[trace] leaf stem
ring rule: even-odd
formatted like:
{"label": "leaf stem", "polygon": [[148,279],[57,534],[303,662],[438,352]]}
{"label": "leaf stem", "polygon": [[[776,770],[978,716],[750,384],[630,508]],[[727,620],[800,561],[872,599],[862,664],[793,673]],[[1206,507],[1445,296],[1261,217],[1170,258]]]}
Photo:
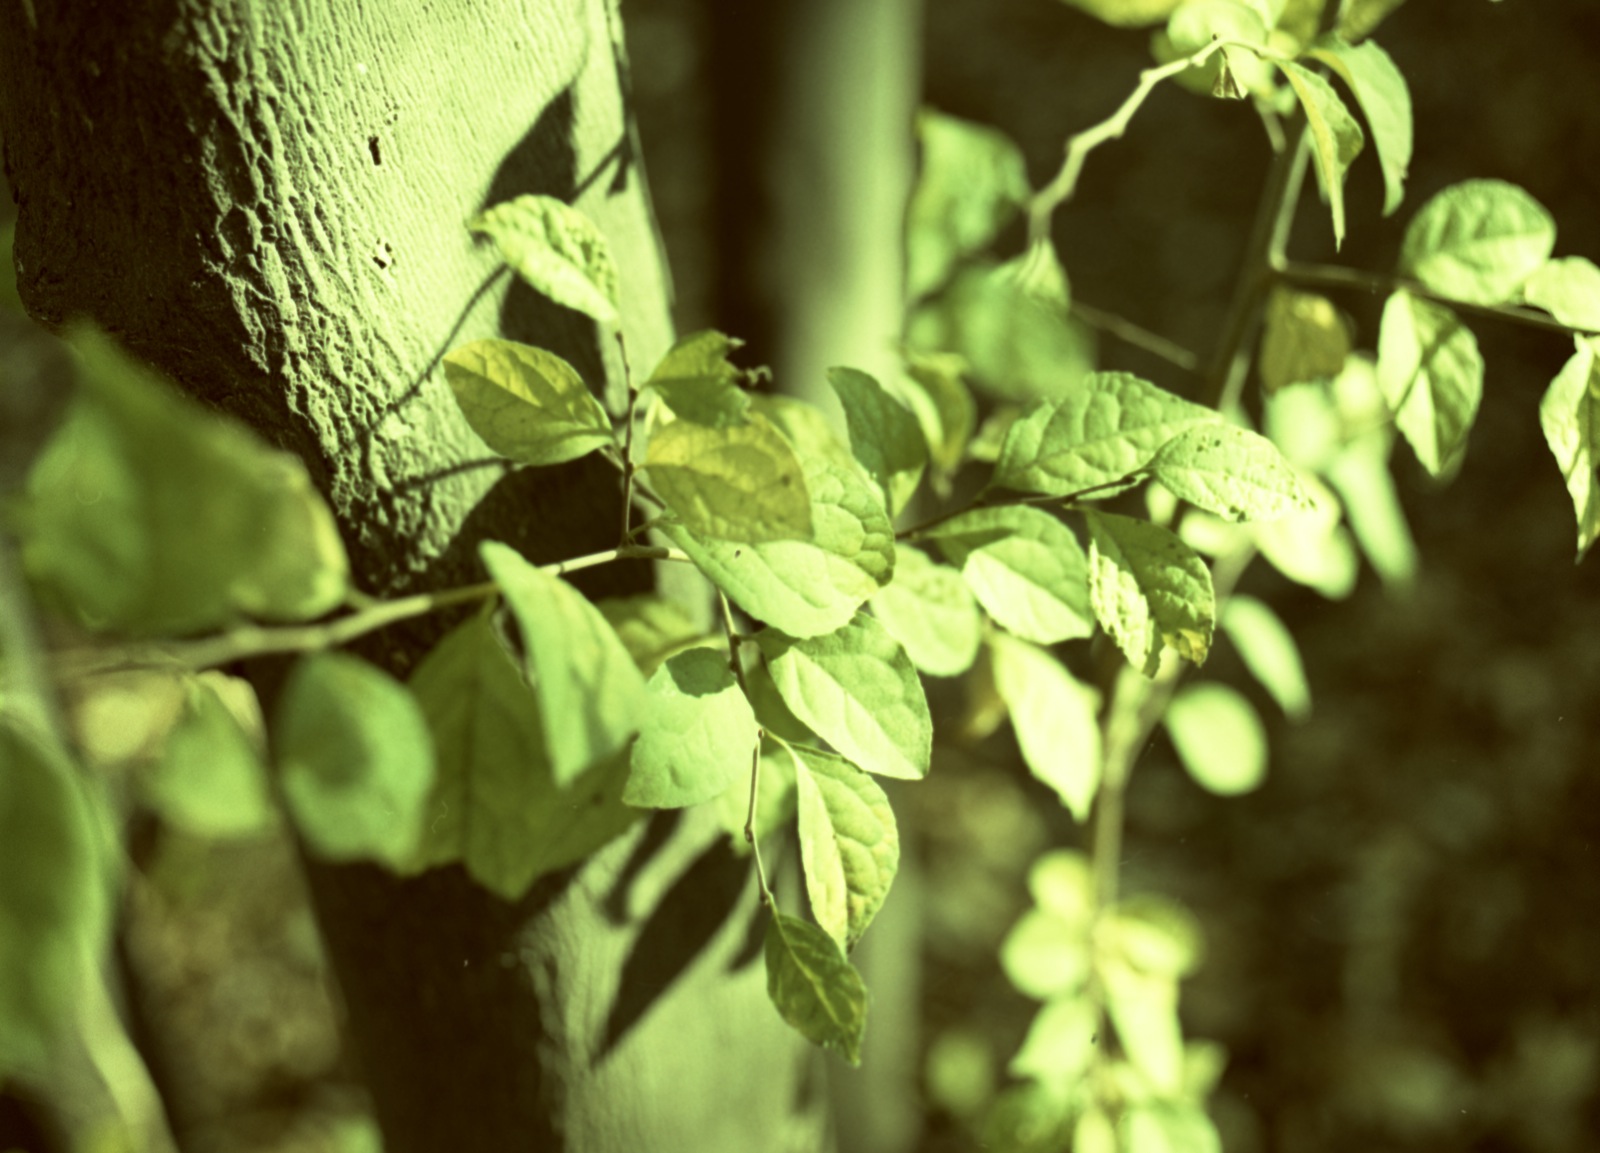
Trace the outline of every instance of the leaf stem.
{"label": "leaf stem", "polygon": [[1140,107],[1161,82],[1202,64],[1217,52],[1230,47],[1242,48],[1266,59],[1288,59],[1262,45],[1217,39],[1188,56],[1141,72],[1138,85],[1110,117],[1068,138],[1063,165],[1052,180],[1032,196],[1027,205],[1029,242],[1040,245],[1048,240],[1053,212],[1073,195],[1088,153],[1100,145],[1122,136]]}
{"label": "leaf stem", "polygon": [[[75,678],[137,668],[172,667],[199,670],[270,654],[320,651],[336,647],[393,624],[464,603],[487,599],[498,594],[498,586],[491,581],[376,603],[351,615],[318,624],[276,627],[244,625],[212,637],[137,648],[64,650],[52,659],[57,678]],[[620,560],[639,559],[689,560],[685,554],[666,547],[628,545],[539,567],[544,572],[557,576]]]}
{"label": "leaf stem", "polygon": [[1600,330],[1585,329],[1567,325],[1539,311],[1516,305],[1485,305],[1462,300],[1431,289],[1412,279],[1341,266],[1284,261],[1277,270],[1277,274],[1284,282],[1303,287],[1337,290],[1364,291],[1373,294],[1403,290],[1415,296],[1442,304],[1475,316],[1510,322],[1545,331],[1567,335],[1594,334]]}
{"label": "leaf stem", "polygon": [[1107,332],[1128,344],[1140,348],[1157,356],[1185,371],[1194,372],[1199,368],[1199,359],[1194,353],[1170,340],[1120,316],[1073,300],[1070,308],[1071,314],[1091,326]]}
{"label": "leaf stem", "polygon": [[631,519],[634,473],[633,444],[639,390],[632,375],[623,332],[619,328],[615,334],[628,393],[623,450],[623,487],[622,496],[620,546],[626,546],[631,536]]}
{"label": "leaf stem", "polygon": [[776,912],[776,902],[769,886],[761,855],[759,840],[755,831],[755,818],[759,795],[760,783],[761,747],[765,732],[758,729],[756,740],[753,747],[750,791],[744,833],[744,838],[751,848],[762,902],[770,912]]}

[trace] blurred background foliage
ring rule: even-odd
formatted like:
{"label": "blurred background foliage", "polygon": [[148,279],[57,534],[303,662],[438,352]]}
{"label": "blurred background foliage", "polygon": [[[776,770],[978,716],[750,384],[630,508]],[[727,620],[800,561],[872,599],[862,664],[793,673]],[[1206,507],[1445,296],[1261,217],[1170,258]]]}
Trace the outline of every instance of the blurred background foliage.
{"label": "blurred background foliage", "polygon": [[[1572,566],[1572,507],[1538,429],[1538,398],[1571,351],[1561,337],[1473,320],[1488,369],[1482,412],[1462,472],[1442,490],[1400,449],[1394,467],[1421,559],[1409,588],[1386,587],[1367,569],[1348,599],[1330,602],[1255,565],[1240,588],[1274,606],[1299,639],[1312,689],[1312,715],[1287,722],[1223,645],[1204,674],[1250,694],[1270,726],[1271,764],[1265,785],[1245,798],[1214,798],[1189,781],[1162,732],[1139,763],[1129,793],[1123,888],[1177,897],[1204,926],[1207,958],[1183,991],[1186,1033],[1225,1045],[1229,1060],[1212,1104],[1229,1153],[1472,1150],[1481,1153],[1575,1153],[1595,1147],[1600,1126],[1600,779],[1592,765],[1600,726],[1600,606],[1593,566]],[[222,846],[195,840],[146,820],[133,829],[131,886],[119,950],[133,1022],[187,1151],[349,1151],[375,1148],[289,847],[271,836]],[[1591,0],[1409,0],[1376,33],[1411,84],[1418,140],[1405,207],[1383,221],[1378,167],[1366,157],[1351,171],[1349,238],[1335,258],[1324,212],[1308,191],[1290,253],[1372,269],[1392,268],[1408,214],[1444,185],[1475,176],[1507,179],[1528,189],[1558,220],[1557,252],[1600,258],[1600,7]],[[972,1150],[1035,1008],[1001,975],[995,953],[1026,903],[1025,870],[1047,847],[1083,845],[1083,833],[1020,765],[1012,737],[945,744],[926,783],[895,792],[911,859],[895,897],[921,946],[879,963],[874,982],[895,981],[920,997],[913,1075],[883,1107],[913,1117],[911,1148],[933,1153]],[[1125,140],[1096,152],[1054,232],[1077,299],[1158,332],[1205,357],[1222,323],[1270,154],[1249,106],[1199,99],[1170,85],[1150,99]],[[735,62],[726,0],[625,0],[634,92],[654,196],[675,274],[679,331],[715,326],[752,340],[751,364],[771,358],[759,300],[784,269],[761,265],[742,240],[764,228],[763,159],[786,146],[758,135],[760,45]],[[924,100],[944,112],[1001,127],[1023,147],[1036,185],[1054,171],[1065,136],[1107,114],[1150,61],[1146,32],[1113,30],[1054,0],[927,0],[922,51]],[[58,354],[10,312],[0,333],[0,485],[10,488],[60,403]],[[0,1097],[0,1149],[51,1149],[38,1109],[17,1091]],[[1182,393],[1197,383],[1143,351],[1103,337],[1098,367],[1134,371]],[[1373,346],[1382,297],[1344,296],[1361,347]],[[123,731],[94,710],[159,708],[132,686],[79,719]],[[969,709],[958,687],[937,685],[931,699],[952,731]],[[113,765],[139,756],[127,741],[105,753]]]}

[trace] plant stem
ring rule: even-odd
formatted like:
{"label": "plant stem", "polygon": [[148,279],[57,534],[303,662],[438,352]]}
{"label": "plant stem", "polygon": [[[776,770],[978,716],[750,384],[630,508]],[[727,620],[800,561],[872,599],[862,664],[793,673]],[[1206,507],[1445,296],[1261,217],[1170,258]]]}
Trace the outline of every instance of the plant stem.
{"label": "plant stem", "polygon": [[744,833],[745,840],[751,847],[762,902],[770,912],[776,912],[776,902],[770,889],[761,856],[759,841],[755,831],[755,816],[758,802],[760,785],[761,748],[764,732],[758,731],[752,754],[751,784]]}
{"label": "plant stem", "polygon": [[1161,82],[1202,64],[1217,52],[1230,47],[1239,47],[1265,59],[1287,59],[1263,46],[1234,41],[1215,40],[1187,57],[1141,71],[1138,85],[1110,117],[1069,137],[1062,167],[1050,182],[1033,195],[1027,206],[1029,242],[1033,245],[1048,241],[1051,219],[1056,208],[1071,198],[1089,152],[1100,145],[1122,136],[1139,108]]}
{"label": "plant stem", "polygon": [[1541,330],[1566,335],[1593,334],[1600,330],[1575,328],[1541,312],[1515,305],[1486,305],[1461,300],[1436,291],[1410,279],[1341,266],[1291,262],[1285,261],[1276,271],[1280,279],[1296,286],[1337,290],[1364,291],[1373,294],[1403,290],[1415,296],[1433,301],[1472,315],[1510,322]]}
{"label": "plant stem", "polygon": [[[73,678],[137,668],[170,667],[199,670],[275,653],[312,652],[334,648],[398,622],[496,595],[499,589],[493,581],[383,602],[336,620],[310,625],[275,627],[244,625],[213,637],[137,649],[71,650],[56,655],[53,662],[57,678]],[[672,548],[629,545],[539,567],[542,572],[557,576],[624,559],[688,560],[686,555]]]}
{"label": "plant stem", "polygon": [[633,492],[634,468],[633,451],[634,429],[639,391],[632,376],[623,333],[620,328],[615,333],[628,394],[623,451],[623,486],[619,545],[626,546],[631,537],[631,515]]}
{"label": "plant stem", "polygon": [[1072,315],[1092,326],[1107,332],[1127,343],[1151,353],[1186,371],[1196,371],[1199,364],[1198,357],[1187,349],[1120,316],[1084,304],[1074,299],[1070,310]]}

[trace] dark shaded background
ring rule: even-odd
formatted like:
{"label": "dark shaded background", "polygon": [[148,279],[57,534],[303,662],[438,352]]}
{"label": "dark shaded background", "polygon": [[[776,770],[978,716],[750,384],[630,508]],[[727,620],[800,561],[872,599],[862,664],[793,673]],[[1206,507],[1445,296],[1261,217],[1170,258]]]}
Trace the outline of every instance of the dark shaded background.
{"label": "dark shaded background", "polygon": [[[1130,794],[1124,884],[1180,897],[1206,926],[1209,960],[1184,992],[1187,1029],[1226,1044],[1232,1058],[1214,1104],[1230,1153],[1457,1150],[1560,1153],[1600,1148],[1600,787],[1593,769],[1600,640],[1594,564],[1573,567],[1573,510],[1537,426],[1538,398],[1571,351],[1561,337],[1474,320],[1488,370],[1484,403],[1462,473],[1441,490],[1398,448],[1395,469],[1423,562],[1410,594],[1386,592],[1368,570],[1350,599],[1332,604],[1256,565],[1242,587],[1274,606],[1300,638],[1316,704],[1311,721],[1288,726],[1223,648],[1205,672],[1249,692],[1272,727],[1272,772],[1256,795],[1219,801],[1190,784],[1160,735],[1138,768]],[[283,846],[204,847],[146,829],[132,847],[139,866],[125,951],[141,974],[138,999],[156,1072],[180,1101],[194,1150],[361,1149],[360,1098],[337,1035],[313,929]],[[1385,222],[1375,161],[1364,155],[1352,172],[1346,249],[1335,257],[1325,211],[1309,192],[1291,246],[1295,258],[1390,268],[1407,219],[1434,191],[1469,176],[1507,178],[1532,192],[1558,219],[1557,253],[1600,257],[1600,5],[1591,0],[1409,0],[1376,33],[1412,85],[1418,144],[1405,206]],[[973,1128],[1033,1010],[999,975],[994,951],[1024,901],[1023,872],[1038,851],[1082,837],[1020,769],[1008,736],[943,750],[929,780],[895,795],[924,876],[924,971],[927,1153],[974,1149]],[[1151,98],[1127,138],[1095,152],[1055,234],[1078,297],[1208,354],[1226,308],[1270,153],[1251,110],[1166,88]],[[640,133],[677,283],[679,330],[716,325],[754,339],[757,362],[770,325],[741,289],[765,210],[750,168],[783,141],[762,141],[760,36],[738,60],[716,0],[627,0]],[[1112,31],[1053,0],[929,0],[925,52],[927,102],[1003,128],[1024,147],[1036,184],[1054,171],[1065,136],[1109,113],[1149,62],[1145,33]],[[1107,337],[1100,367],[1132,370],[1183,393],[1199,382]],[[1339,297],[1371,348],[1382,298]],[[50,405],[10,394],[2,423],[8,436]],[[15,1103],[0,1101],[0,1148],[14,1138]]]}

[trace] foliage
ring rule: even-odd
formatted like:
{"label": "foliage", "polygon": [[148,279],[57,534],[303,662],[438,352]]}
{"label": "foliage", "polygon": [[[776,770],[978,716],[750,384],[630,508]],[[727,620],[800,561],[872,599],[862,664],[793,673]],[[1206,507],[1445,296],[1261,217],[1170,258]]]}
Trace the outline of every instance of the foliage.
{"label": "foliage", "polygon": [[[1007,936],[1000,960],[1017,989],[1042,1003],[985,1131],[999,1147],[1207,1151],[1218,1146],[1204,1103],[1221,1056],[1179,1029],[1179,986],[1201,961],[1200,926],[1174,901],[1117,892],[1120,798],[1145,740],[1162,723],[1198,784],[1223,796],[1255,789],[1268,767],[1263,725],[1245,696],[1219,682],[1182,683],[1225,636],[1288,716],[1304,717],[1312,703],[1293,637],[1266,605],[1231,593],[1257,553],[1292,579],[1337,597],[1353,580],[1354,540],[1386,579],[1404,581],[1414,561],[1386,472],[1393,425],[1431,474],[1448,479],[1467,451],[1485,368],[1464,314],[1545,312],[1574,333],[1575,353],[1547,391],[1539,418],[1576,507],[1580,558],[1600,532],[1594,475],[1600,271],[1581,257],[1554,259],[1554,224],[1528,193],[1499,181],[1466,181],[1435,196],[1411,218],[1372,357],[1280,246],[1266,254],[1279,290],[1263,300],[1261,434],[1235,389],[1189,398],[1127,373],[1099,372],[1047,228],[1091,149],[1118,135],[1156,83],[1205,75],[1203,90],[1305,120],[1300,143],[1284,144],[1277,212],[1292,210],[1308,157],[1326,195],[1336,242],[1347,230],[1342,184],[1369,133],[1384,177],[1386,214],[1399,207],[1413,140],[1405,80],[1369,33],[1374,5],[1352,5],[1319,36],[1294,8],[1261,0],[1075,1],[1119,26],[1166,22],[1155,65],[1112,118],[1072,138],[1061,173],[1035,191],[1015,146],[998,131],[925,110],[916,126],[924,160],[909,212],[905,373],[885,382],[848,367],[829,373],[849,430],[846,443],[814,411],[751,391],[761,375],[731,363],[739,341],[714,331],[687,335],[609,412],[577,371],[548,351],[503,340],[478,340],[447,355],[443,372],[467,424],[501,457],[534,468],[597,453],[616,467],[625,510],[615,549],[538,567],[501,542],[482,543],[483,584],[379,604],[353,590],[339,533],[301,464],[182,396],[93,330],[70,332],[81,387],[71,415],[37,460],[13,524],[33,593],[95,641],[48,657],[59,679],[79,685],[112,668],[154,669],[183,702],[137,787],[140,801],[173,825],[215,838],[249,836],[284,815],[314,854],[411,873],[459,861],[476,881],[508,901],[620,835],[647,810],[713,804],[750,848],[768,921],[764,948],[771,999],[785,1022],[851,1063],[859,1062],[870,997],[849,956],[889,894],[901,853],[895,814],[877,776],[915,782],[930,772],[936,736],[923,677],[986,679],[1011,721],[1024,764],[1094,836],[1092,856],[1053,848],[1031,868],[1032,907]],[[0,1072],[37,1073],[77,1028],[116,877],[100,858],[104,782],[72,764],[61,732],[8,706],[0,736],[0,852],[15,883],[0,898]],[[471,224],[532,287],[616,333],[619,274],[596,227],[565,203],[530,195],[489,209]],[[562,578],[576,567],[637,558],[694,565],[717,594],[722,628],[703,635],[693,613],[656,595],[596,607]],[[397,619],[479,601],[404,683],[338,647]],[[268,650],[299,654],[268,725],[213,668]],[[762,843],[794,836],[812,919],[779,909],[762,860]],[[1057,645],[1106,637],[1108,676]],[[970,500],[948,500],[961,470],[985,473]],[[995,250],[1019,217],[1029,233],[1020,255]],[[1355,98],[1365,133],[1323,67]],[[26,641],[5,637],[8,675]],[[793,815],[773,801],[793,778]]]}

